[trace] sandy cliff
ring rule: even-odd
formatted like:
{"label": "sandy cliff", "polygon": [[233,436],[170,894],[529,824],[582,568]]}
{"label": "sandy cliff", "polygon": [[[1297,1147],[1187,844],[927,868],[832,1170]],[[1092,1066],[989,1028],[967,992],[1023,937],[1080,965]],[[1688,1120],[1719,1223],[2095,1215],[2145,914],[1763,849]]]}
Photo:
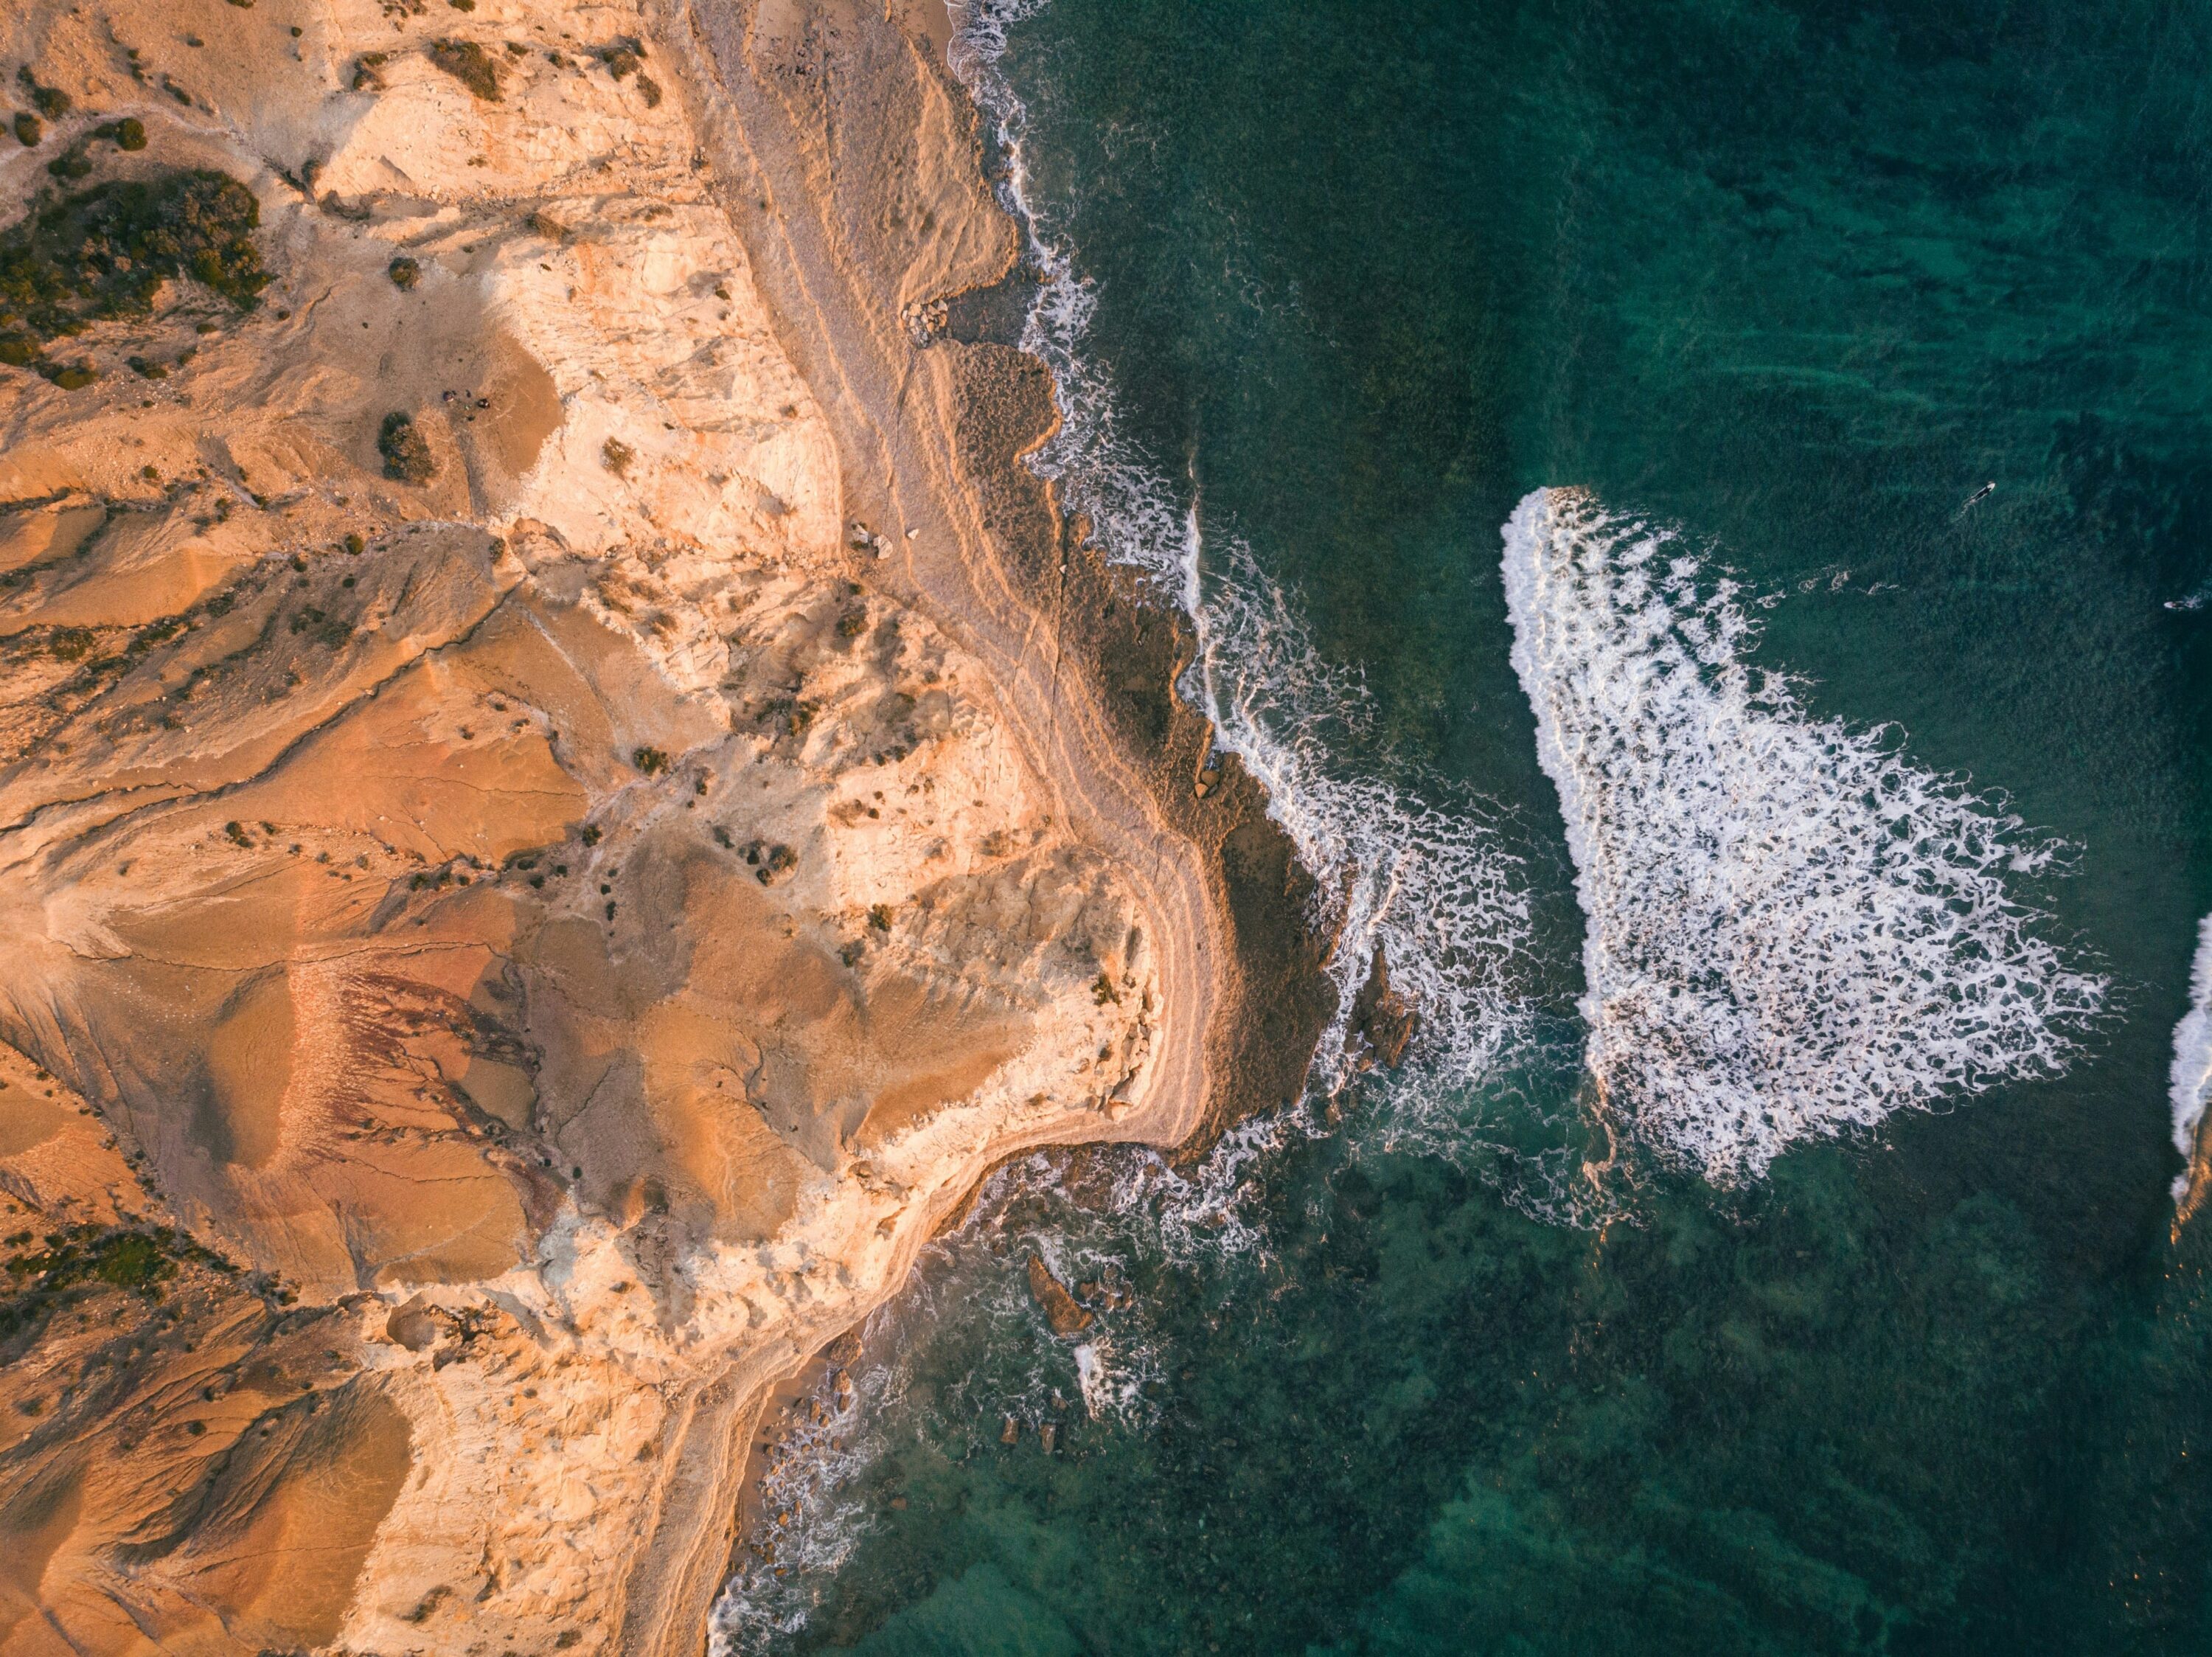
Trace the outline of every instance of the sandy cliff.
{"label": "sandy cliff", "polygon": [[766,1388],[896,1288],[921,1242],[994,1160],[1046,1141],[1138,1136],[1164,1142],[1297,1087],[1320,1014],[1297,871],[1240,778],[1194,792],[1206,733],[1169,695],[1176,630],[1076,545],[1015,458],[1050,416],[1039,372],[1006,348],[928,337],[933,302],[1002,275],[1015,243],[980,182],[971,119],[942,66],[942,15],[828,1],[693,9],[400,0],[36,0],[0,22],[17,136],[1,140],[0,521],[0,1228],[12,1286],[0,1339],[0,1652],[696,1649],[730,1550],[743,1445]]}

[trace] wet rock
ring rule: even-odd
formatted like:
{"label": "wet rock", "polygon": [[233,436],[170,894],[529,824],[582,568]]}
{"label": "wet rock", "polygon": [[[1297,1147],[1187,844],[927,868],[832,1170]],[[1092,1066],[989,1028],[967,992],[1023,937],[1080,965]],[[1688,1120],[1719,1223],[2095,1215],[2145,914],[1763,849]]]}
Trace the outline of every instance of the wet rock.
{"label": "wet rock", "polygon": [[1093,1322],[1093,1314],[1082,1307],[1036,1253],[1028,1256],[1028,1282],[1032,1296],[1044,1313],[1055,1337],[1068,1337],[1085,1331]]}
{"label": "wet rock", "polygon": [[1383,947],[1376,945],[1367,979],[1355,998],[1349,1022],[1347,1046],[1356,1049],[1364,1039],[1366,1050],[1360,1059],[1363,1069],[1377,1062],[1390,1069],[1399,1067],[1418,1025],[1418,1014],[1390,983]]}

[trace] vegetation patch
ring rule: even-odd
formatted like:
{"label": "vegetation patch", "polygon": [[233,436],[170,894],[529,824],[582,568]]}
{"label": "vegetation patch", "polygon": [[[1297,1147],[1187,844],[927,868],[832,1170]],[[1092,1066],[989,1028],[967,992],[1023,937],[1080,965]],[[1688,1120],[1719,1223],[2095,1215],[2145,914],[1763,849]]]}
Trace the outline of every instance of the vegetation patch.
{"label": "vegetation patch", "polygon": [[405,412],[392,412],[385,417],[378,440],[378,449],[384,460],[384,475],[389,478],[414,484],[427,483],[434,474],[435,466],[425,438]]}
{"label": "vegetation patch", "polygon": [[58,119],[69,114],[74,107],[74,101],[67,93],[57,88],[44,86],[37,81],[28,66],[18,67],[17,80],[25,88],[38,113],[49,119]]}
{"label": "vegetation patch", "polygon": [[599,50],[598,55],[617,82],[635,73],[637,89],[647,108],[657,107],[663,97],[662,88],[649,76],[641,71],[641,64],[646,52],[642,42],[634,36],[620,37],[609,46]]}
{"label": "vegetation patch", "polygon": [[94,383],[99,377],[97,367],[90,358],[81,358],[68,363],[45,362],[35,364],[38,372],[60,390],[76,390]]}
{"label": "vegetation patch", "polygon": [[[5,1263],[6,1284],[0,1288],[0,1338],[9,1337],[36,1323],[75,1290],[94,1284],[101,1284],[158,1299],[161,1282],[174,1276],[180,1263],[196,1263],[228,1272],[229,1264],[170,1228],[116,1229],[82,1226],[46,1234],[40,1252],[15,1255]],[[8,1241],[29,1240],[19,1234]]]}
{"label": "vegetation patch", "polygon": [[295,636],[305,634],[313,642],[334,649],[344,644],[353,633],[352,624],[344,618],[331,616],[318,607],[309,606],[293,616],[289,624],[289,631]]}
{"label": "vegetation patch", "polygon": [[115,180],[57,199],[44,198],[18,223],[0,235],[0,361],[20,366],[32,363],[46,341],[79,332],[97,321],[150,316],[158,289],[169,278],[191,278],[228,299],[241,311],[252,308],[270,279],[252,234],[258,226],[258,203],[244,184],[218,171],[195,169],[172,173],[151,180]]}
{"label": "vegetation patch", "polygon": [[445,40],[432,43],[428,54],[433,65],[457,79],[476,97],[487,101],[500,102],[501,95],[499,63],[477,43]]}
{"label": "vegetation patch", "polygon": [[412,289],[419,282],[421,272],[420,263],[411,257],[402,255],[393,259],[387,266],[387,274],[393,285],[404,291]]}
{"label": "vegetation patch", "polygon": [[799,859],[795,850],[784,844],[755,840],[745,845],[741,854],[747,863],[754,868],[757,880],[763,886],[775,885],[797,869]]}
{"label": "vegetation patch", "polygon": [[619,36],[607,46],[599,50],[596,54],[607,67],[615,79],[618,81],[638,70],[646,51],[643,42],[635,36]]}

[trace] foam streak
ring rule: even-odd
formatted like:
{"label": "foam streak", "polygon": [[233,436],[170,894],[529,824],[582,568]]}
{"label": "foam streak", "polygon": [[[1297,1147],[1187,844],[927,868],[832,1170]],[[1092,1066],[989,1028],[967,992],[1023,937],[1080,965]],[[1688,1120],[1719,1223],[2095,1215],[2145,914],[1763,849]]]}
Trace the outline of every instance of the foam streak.
{"label": "foam streak", "polygon": [[1341,1011],[1320,1043],[1312,1085],[1327,1093],[1347,1081],[1357,1057],[1345,1052],[1345,1015],[1376,947],[1385,950],[1395,984],[1419,1006],[1423,1020],[1413,1054],[1421,1088],[1459,1089],[1487,1075],[1524,1021],[1504,972],[1510,954],[1526,947],[1529,915],[1517,868],[1493,831],[1487,806],[1437,778],[1388,780],[1346,756],[1371,748],[1371,699],[1360,677],[1322,661],[1287,594],[1267,577],[1245,543],[1206,544],[1194,490],[1182,490],[1123,435],[1111,381],[1085,350],[1096,295],[1079,271],[1053,204],[1036,198],[1024,161],[1030,114],[998,68],[1009,26],[1042,9],[1047,0],[981,0],[962,9],[951,62],[996,129],[1007,165],[1001,199],[1028,232],[1029,265],[1042,277],[1022,344],[1052,369],[1061,424],[1028,463],[1059,485],[1066,508],[1087,518],[1107,557],[1143,571],[1192,618],[1200,648],[1179,691],[1212,722],[1218,748],[1233,754],[1267,788],[1270,810],[1319,884],[1327,912],[1317,919],[1340,940],[1332,968]]}

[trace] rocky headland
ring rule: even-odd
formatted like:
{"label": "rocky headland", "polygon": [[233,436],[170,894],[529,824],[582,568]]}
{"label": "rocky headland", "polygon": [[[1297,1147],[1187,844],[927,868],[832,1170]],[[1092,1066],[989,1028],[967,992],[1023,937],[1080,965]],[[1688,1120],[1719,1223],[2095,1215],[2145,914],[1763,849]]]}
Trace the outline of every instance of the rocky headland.
{"label": "rocky headland", "polygon": [[1044,1143],[1117,1139],[1180,1145],[1295,1093],[1329,1009],[1304,878],[1258,795],[1170,689],[1189,643],[1175,615],[1094,555],[1019,461],[1053,418],[1043,369],[1006,344],[943,326],[949,303],[1008,278],[1019,239],[992,199],[934,0],[751,0],[558,5],[465,0],[26,0],[0,27],[0,1653],[697,1651],[734,1543],[746,1444],[773,1389],[900,1286],[919,1248],[995,1162]]}

